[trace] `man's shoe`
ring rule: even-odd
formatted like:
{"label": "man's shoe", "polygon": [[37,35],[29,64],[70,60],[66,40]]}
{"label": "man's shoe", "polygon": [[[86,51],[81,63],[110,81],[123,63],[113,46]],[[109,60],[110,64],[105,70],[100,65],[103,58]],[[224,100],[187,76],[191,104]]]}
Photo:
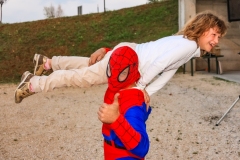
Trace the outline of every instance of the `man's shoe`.
{"label": "man's shoe", "polygon": [[28,71],[27,71],[23,73],[22,80],[21,82],[15,91],[15,103],[19,103],[25,98],[35,93],[33,92],[31,92],[29,88],[30,84],[30,80],[34,75]]}
{"label": "man's shoe", "polygon": [[27,78],[25,77],[31,72],[27,71],[26,71],[22,74],[21,78],[21,82],[25,79],[23,78]]}
{"label": "man's shoe", "polygon": [[34,75],[40,76],[47,73],[49,71],[45,69],[44,70],[44,65],[47,61],[48,57],[45,56],[40,54],[35,54],[33,60],[33,62],[35,66],[34,71]]}

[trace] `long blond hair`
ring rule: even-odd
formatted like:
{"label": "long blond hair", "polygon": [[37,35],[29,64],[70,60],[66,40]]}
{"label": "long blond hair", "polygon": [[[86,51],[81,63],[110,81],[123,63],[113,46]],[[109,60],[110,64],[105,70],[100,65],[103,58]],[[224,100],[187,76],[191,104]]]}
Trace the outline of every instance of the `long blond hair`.
{"label": "long blond hair", "polygon": [[211,28],[213,28],[217,27],[218,33],[222,36],[224,36],[225,35],[227,31],[227,27],[228,23],[223,18],[216,15],[213,12],[209,11],[205,11],[200,13],[199,13],[193,18],[187,22],[183,29],[178,32],[177,35],[183,35],[184,37],[197,42],[199,37],[206,31],[207,31]]}

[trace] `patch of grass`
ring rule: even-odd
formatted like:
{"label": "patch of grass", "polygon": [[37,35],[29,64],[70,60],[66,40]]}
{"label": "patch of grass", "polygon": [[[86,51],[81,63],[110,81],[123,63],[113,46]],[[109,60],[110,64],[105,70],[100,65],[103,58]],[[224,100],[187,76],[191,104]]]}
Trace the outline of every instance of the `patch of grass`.
{"label": "patch of grass", "polygon": [[113,11],[109,11],[105,13],[94,13],[85,15],[42,20],[29,22],[10,24],[0,24],[0,45],[0,83],[13,82],[18,82],[23,72],[27,70],[32,72],[33,70],[32,58],[35,53],[43,54],[49,57],[56,55],[69,56],[89,56],[96,50],[101,47],[113,47],[121,42],[132,42],[141,43],[149,41],[153,41],[163,37],[171,35],[176,33],[178,29],[178,0],[169,0],[157,3],[149,4]]}
{"label": "patch of grass", "polygon": [[222,78],[216,77],[214,77],[215,80],[219,80],[224,81],[230,83],[235,83],[237,82],[230,81]]}

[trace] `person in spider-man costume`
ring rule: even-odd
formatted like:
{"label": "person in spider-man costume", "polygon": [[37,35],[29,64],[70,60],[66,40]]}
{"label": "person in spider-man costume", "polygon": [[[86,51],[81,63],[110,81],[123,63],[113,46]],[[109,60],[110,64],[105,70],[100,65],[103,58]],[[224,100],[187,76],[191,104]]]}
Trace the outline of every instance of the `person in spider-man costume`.
{"label": "person in spider-man costume", "polygon": [[119,115],[117,119],[113,122],[109,124],[103,123],[102,129],[102,133],[104,138],[104,154],[105,160],[133,160],[138,159],[143,160],[149,149],[149,139],[147,134],[145,121],[147,120],[150,113],[152,109],[147,107],[144,101],[144,97],[143,92],[135,87],[135,82],[139,81],[140,75],[138,68],[138,58],[136,52],[129,47],[125,46],[119,48],[114,51],[109,60],[108,67],[107,66],[108,86],[104,98],[104,102],[108,104],[112,104],[116,93],[119,93],[118,99],[119,103]]}

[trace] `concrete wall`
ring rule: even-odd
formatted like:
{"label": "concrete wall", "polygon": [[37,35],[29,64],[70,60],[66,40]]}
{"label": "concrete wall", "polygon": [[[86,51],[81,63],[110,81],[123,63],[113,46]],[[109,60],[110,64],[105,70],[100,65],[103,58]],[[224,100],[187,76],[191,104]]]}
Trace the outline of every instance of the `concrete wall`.
{"label": "concrete wall", "polygon": [[[179,2],[179,30],[184,27],[185,23],[189,20],[196,15],[196,0],[181,0],[177,1]],[[186,67],[186,71],[191,71],[191,66],[190,62],[187,62]],[[193,60],[193,64],[194,70],[196,70],[195,66],[196,66],[195,60]]]}
{"label": "concrete wall", "polygon": [[[219,59],[221,62],[223,73],[229,71],[231,71],[240,70],[240,55],[238,54],[240,51],[240,21],[236,21],[234,22],[230,22],[229,25],[228,32],[226,36],[220,40],[219,44],[221,51],[221,55],[224,55],[224,57]],[[193,16],[197,13],[207,10],[210,10],[217,13],[217,14],[223,16],[227,21],[228,17],[227,4],[227,0],[179,0],[179,27],[180,29],[183,25],[183,21],[185,23]],[[195,69],[196,70],[203,70],[207,69],[207,61],[205,60],[196,60],[195,65],[194,63]],[[211,69],[214,73],[216,69],[215,61],[213,58],[211,61]],[[187,71],[190,71],[189,67],[190,67],[189,63],[185,66],[187,66]]]}
{"label": "concrete wall", "polygon": [[196,0],[179,0],[179,29],[180,29],[184,26],[187,21],[196,15]]}

